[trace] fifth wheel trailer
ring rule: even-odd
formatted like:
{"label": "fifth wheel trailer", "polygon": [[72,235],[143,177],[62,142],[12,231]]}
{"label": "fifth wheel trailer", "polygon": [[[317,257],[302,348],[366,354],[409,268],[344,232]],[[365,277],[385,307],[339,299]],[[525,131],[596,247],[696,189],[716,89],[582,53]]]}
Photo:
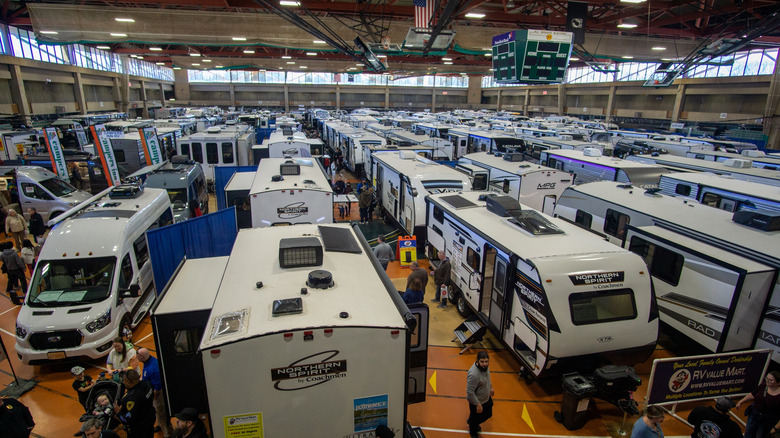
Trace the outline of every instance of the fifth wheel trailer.
{"label": "fifth wheel trailer", "polygon": [[486,195],[482,192],[461,192],[426,196],[429,256],[444,250],[451,263],[451,282],[458,312],[465,316],[474,311],[531,375],[538,376],[555,366],[583,371],[594,355],[620,362],[623,357],[640,361],[651,353],[657,341],[658,317],[649,274],[641,258],[606,242],[590,233],[562,220],[549,217],[519,204],[508,196]]}
{"label": "fifth wheel trailer", "polygon": [[[272,229],[241,229],[223,272],[211,273],[219,281],[204,281],[208,292],[191,286],[199,277],[187,277],[189,259],[158,299],[154,325],[167,329],[167,346],[159,345],[164,378],[173,374],[187,375],[189,384],[204,386],[214,438],[232,437],[240,430],[253,430],[256,436],[279,437],[371,437],[378,425],[386,425],[401,438],[407,418],[407,403],[423,400],[426,386],[427,308],[424,304],[407,307],[373,255],[369,245],[356,225],[337,224],[328,226],[302,225]],[[174,395],[179,393],[183,399],[170,398],[171,406],[181,406],[193,392],[167,391]],[[180,360],[180,351],[189,351],[190,360]],[[211,310],[204,322],[201,311],[205,306]],[[190,297],[194,294],[211,295],[203,300]],[[176,380],[165,378],[165,385],[175,384]],[[179,342],[172,335],[180,331]]]}

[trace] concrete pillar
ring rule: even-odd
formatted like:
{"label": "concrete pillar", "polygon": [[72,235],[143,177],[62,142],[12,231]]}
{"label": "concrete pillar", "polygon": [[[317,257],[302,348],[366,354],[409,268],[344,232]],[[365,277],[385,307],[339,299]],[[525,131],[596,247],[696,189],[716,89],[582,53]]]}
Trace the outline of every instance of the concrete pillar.
{"label": "concrete pillar", "polygon": [[[284,92],[284,102],[285,112],[288,113],[290,112],[289,97],[289,87],[286,83],[283,88]],[[232,100],[232,96],[231,94],[231,98]]]}
{"label": "concrete pillar", "polygon": [[680,83],[677,88],[675,96],[675,100],[671,116],[671,122],[678,122],[681,114],[684,102],[685,96],[686,85],[684,83]]}
{"label": "concrete pillar", "polygon": [[385,109],[388,110],[390,109],[390,88],[388,84],[386,84],[385,87]]}
{"label": "concrete pillar", "polygon": [[119,55],[122,62],[123,69],[121,89],[121,102],[120,106],[122,112],[128,112],[129,110],[130,89],[129,76],[129,58],[125,55]]}
{"label": "concrete pillar", "polygon": [[337,82],[336,87],[336,110],[339,110],[340,108],[340,86]]}
{"label": "concrete pillar", "polygon": [[121,108],[121,85],[119,77],[113,77],[113,84],[112,93],[115,104],[118,111],[123,111]]}
{"label": "concrete pillar", "polygon": [[501,110],[501,103],[502,93],[502,89],[499,88],[497,91],[497,97],[496,110],[499,111]]}
{"label": "concrete pillar", "polygon": [[74,75],[74,95],[76,99],[79,109],[80,114],[87,114],[88,111],[83,88],[82,78],[80,72],[76,72]]}
{"label": "concrete pillar", "polygon": [[140,95],[142,103],[142,113],[141,117],[146,119],[150,117],[149,115],[146,90],[145,83],[145,81],[139,81],[140,85]]}
{"label": "concrete pillar", "polygon": [[435,79],[436,77],[434,74],[434,79],[433,83],[431,99],[431,112],[436,112],[436,83]]}
{"label": "concrete pillar", "polygon": [[235,93],[235,87],[233,83],[232,82],[229,86],[230,98],[231,106],[236,106]]}
{"label": "concrete pillar", "polygon": [[179,70],[174,70],[174,97],[177,102],[181,102],[185,104],[189,104],[191,100],[191,96],[190,87],[188,80],[188,75],[186,70],[182,69],[177,69]]}
{"label": "concrete pillar", "polygon": [[529,110],[528,110],[530,103],[530,88],[526,87],[525,88],[525,92],[523,108],[523,115],[525,116],[529,116]]}
{"label": "concrete pillar", "polygon": [[566,88],[564,83],[560,83],[558,86],[558,115],[565,115],[565,110],[567,106],[566,103]]}
{"label": "concrete pillar", "polygon": [[612,114],[614,107],[616,91],[617,86],[613,85],[610,88],[609,92],[607,105],[605,117],[605,121],[610,122],[612,119]]}
{"label": "concrete pillar", "polygon": [[482,100],[482,75],[468,75],[468,86],[467,103],[469,107],[474,107],[478,108],[481,104]]}
{"label": "concrete pillar", "polygon": [[165,98],[164,84],[160,83],[159,85],[161,100],[161,106],[164,107],[168,106]]}
{"label": "concrete pillar", "polygon": [[23,80],[22,78],[20,66],[13,64],[15,65],[9,65],[9,69],[11,74],[11,81],[10,85],[12,98],[17,107],[21,120],[24,125],[31,126],[32,123],[29,104],[27,98]]}
{"label": "concrete pillar", "polygon": [[764,112],[763,115],[763,133],[768,136],[766,149],[780,149],[780,119],[776,118],[780,115],[780,63],[776,63],[770,85]]}

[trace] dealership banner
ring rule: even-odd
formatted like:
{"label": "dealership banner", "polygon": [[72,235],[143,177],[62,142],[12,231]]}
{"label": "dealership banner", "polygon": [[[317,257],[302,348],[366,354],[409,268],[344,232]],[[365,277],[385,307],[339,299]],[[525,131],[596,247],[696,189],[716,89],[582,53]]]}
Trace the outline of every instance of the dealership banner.
{"label": "dealership banner", "polygon": [[771,358],[771,350],[755,350],[731,353],[664,359],[658,359],[653,362],[647,393],[647,404],[662,404],[741,395],[751,392],[762,383],[762,379]]}
{"label": "dealership banner", "polygon": [[102,124],[90,126],[90,130],[94,139],[97,151],[104,169],[108,185],[111,186],[120,184],[121,180],[113,149],[106,129]]}
{"label": "dealership banner", "polygon": [[62,178],[69,181],[70,180],[67,166],[56,129],[56,128],[44,128],[44,138],[54,171]]}
{"label": "dealership banner", "polygon": [[147,166],[148,165],[158,164],[163,162],[162,152],[157,135],[156,127],[152,126],[153,127],[139,128],[139,132],[146,157]]}

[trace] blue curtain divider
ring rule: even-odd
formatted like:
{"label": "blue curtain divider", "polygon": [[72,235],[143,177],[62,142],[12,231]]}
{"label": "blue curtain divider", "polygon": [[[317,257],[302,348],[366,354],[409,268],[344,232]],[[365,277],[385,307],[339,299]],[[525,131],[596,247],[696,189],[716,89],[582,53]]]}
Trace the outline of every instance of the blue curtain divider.
{"label": "blue curtain divider", "polygon": [[226,204],[225,195],[225,187],[235,172],[256,172],[258,166],[218,166],[214,168],[215,175],[214,179],[215,185],[215,194],[217,202],[217,210],[222,210],[228,207]]}
{"label": "blue curtain divider", "polygon": [[238,231],[235,207],[220,211],[153,230],[149,230],[146,234],[153,271],[156,294],[160,294],[181,261],[185,256],[189,259],[225,256],[230,255]]}

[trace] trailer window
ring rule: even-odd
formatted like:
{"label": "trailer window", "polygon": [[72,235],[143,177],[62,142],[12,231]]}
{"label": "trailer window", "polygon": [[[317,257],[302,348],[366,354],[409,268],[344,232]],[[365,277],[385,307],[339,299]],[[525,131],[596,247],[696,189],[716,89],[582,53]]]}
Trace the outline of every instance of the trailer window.
{"label": "trailer window", "polygon": [[473,271],[479,271],[481,263],[480,255],[469,246],[467,250],[466,262],[467,266]]}
{"label": "trailer window", "polygon": [[691,191],[691,187],[687,185],[683,184],[677,184],[675,189],[675,193],[682,196],[690,196]]}
{"label": "trailer window", "polygon": [[203,334],[203,328],[192,328],[194,329],[174,330],[174,350],[177,355],[191,355],[196,353]]}
{"label": "trailer window", "polygon": [[629,250],[641,256],[644,260],[650,271],[651,275],[673,286],[678,286],[684,262],[683,256],[664,247],[661,247],[638,236],[633,236],[630,241]]}
{"label": "trailer window", "polygon": [[114,152],[114,156],[117,162],[126,162],[126,159],[124,150],[118,149],[114,149],[113,152]]}
{"label": "trailer window", "polygon": [[503,180],[502,191],[505,193],[509,193],[510,189],[510,183],[509,179],[505,179]]}
{"label": "trailer window", "polygon": [[584,325],[611,322],[614,321],[636,319],[637,313],[633,291],[630,289],[619,289],[617,290],[578,293],[570,294],[569,300],[572,323],[575,325]]}
{"label": "trailer window", "polygon": [[181,144],[181,154],[186,156],[189,157],[190,157],[190,148],[188,143],[185,143]]}
{"label": "trailer window", "polygon": [[203,157],[202,144],[200,143],[192,143],[192,159],[202,164],[203,162]]}
{"label": "trailer window", "polygon": [[590,229],[592,224],[592,216],[591,214],[581,210],[577,210],[575,218],[575,223],[581,226],[586,229]]}
{"label": "trailer window", "polygon": [[149,258],[149,252],[145,235],[141,235],[133,244],[134,249],[137,263],[139,267],[143,265]]}
{"label": "trailer window", "polygon": [[437,222],[442,223],[443,223],[444,216],[443,211],[442,209],[434,205],[433,210],[433,217]]}
{"label": "trailer window", "polygon": [[120,289],[127,289],[131,285],[133,278],[133,269],[131,261],[130,255],[129,253],[124,256],[122,261],[118,285]]}
{"label": "trailer window", "polygon": [[218,147],[217,143],[206,143],[206,152],[207,160],[208,164],[215,164],[219,163],[219,154]]}
{"label": "trailer window", "polygon": [[221,144],[222,150],[222,162],[227,164],[234,163],[233,144],[229,142],[224,142]]}
{"label": "trailer window", "polygon": [[630,222],[630,217],[615,210],[607,209],[605,217],[604,228],[604,232],[621,239],[624,237],[626,227]]}

